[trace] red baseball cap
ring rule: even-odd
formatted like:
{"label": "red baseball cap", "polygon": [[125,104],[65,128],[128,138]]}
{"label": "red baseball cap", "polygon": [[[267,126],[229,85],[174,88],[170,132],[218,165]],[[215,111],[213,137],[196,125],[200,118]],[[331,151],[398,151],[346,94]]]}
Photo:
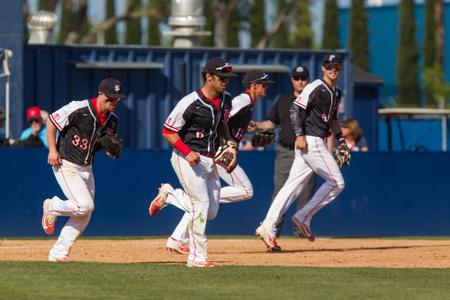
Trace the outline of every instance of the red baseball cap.
{"label": "red baseball cap", "polygon": [[30,121],[32,119],[40,119],[41,117],[41,111],[39,107],[35,106],[31,107],[30,106],[27,110],[27,120]]}

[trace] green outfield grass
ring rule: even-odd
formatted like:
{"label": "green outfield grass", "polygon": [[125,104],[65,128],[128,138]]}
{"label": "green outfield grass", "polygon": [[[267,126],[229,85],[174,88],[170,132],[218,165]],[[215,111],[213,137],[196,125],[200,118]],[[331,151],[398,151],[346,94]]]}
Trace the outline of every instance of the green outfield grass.
{"label": "green outfield grass", "polygon": [[369,268],[314,268],[292,267],[245,267],[231,266],[208,269],[190,269],[183,265],[143,264],[114,264],[80,263],[60,264],[44,262],[0,262],[0,299],[174,299],[178,300],[199,299],[354,299],[450,299],[450,269],[391,269]]}

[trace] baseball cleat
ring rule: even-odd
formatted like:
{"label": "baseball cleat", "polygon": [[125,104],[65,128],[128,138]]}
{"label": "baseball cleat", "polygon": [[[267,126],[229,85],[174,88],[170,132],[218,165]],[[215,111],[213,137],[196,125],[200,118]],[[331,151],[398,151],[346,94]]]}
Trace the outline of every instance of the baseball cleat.
{"label": "baseball cleat", "polygon": [[215,267],[215,264],[213,262],[205,261],[203,262],[187,261],[187,267],[207,268]]}
{"label": "baseball cleat", "polygon": [[267,247],[269,252],[278,252],[282,250],[280,246],[277,244],[275,236],[271,236],[262,223],[261,224],[255,231],[256,236],[262,240],[265,244]]}
{"label": "baseball cleat", "polygon": [[50,199],[46,199],[43,204],[43,205],[42,228],[47,235],[51,235],[54,233],[56,221],[56,216],[53,214],[49,212],[49,209]]}
{"label": "baseball cleat", "polygon": [[162,184],[160,188],[159,187],[159,192],[157,196],[154,198],[149,207],[149,212],[150,216],[154,216],[155,215],[163,208],[167,205],[166,201],[169,193],[174,191],[173,187],[170,184],[166,183],[167,184]]}
{"label": "baseball cleat", "polygon": [[53,262],[64,263],[68,263],[72,261],[67,257],[65,256],[58,258],[53,256],[49,256],[48,261]]}
{"label": "baseball cleat", "polygon": [[301,234],[311,242],[315,241],[315,237],[313,235],[309,225],[296,219],[294,215],[291,219],[293,224],[299,232]]}
{"label": "baseball cleat", "polygon": [[166,244],[166,249],[167,249],[169,253],[176,253],[186,255],[188,255],[190,251],[189,245],[179,240],[177,240],[171,237],[169,237]]}

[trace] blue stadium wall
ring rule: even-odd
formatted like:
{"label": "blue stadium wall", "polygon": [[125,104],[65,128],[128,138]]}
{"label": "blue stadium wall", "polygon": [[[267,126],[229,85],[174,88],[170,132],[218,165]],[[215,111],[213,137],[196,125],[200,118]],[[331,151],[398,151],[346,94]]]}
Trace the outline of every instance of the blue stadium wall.
{"label": "blue stadium wall", "polygon": [[[163,122],[171,110],[182,96],[202,86],[201,70],[208,59],[214,56],[221,56],[227,59],[237,70],[239,77],[231,79],[228,91],[235,96],[243,90],[242,77],[248,68],[277,68],[272,72],[268,71],[276,83],[270,85],[268,96],[255,106],[254,116],[257,121],[266,117],[272,106],[274,100],[279,96],[291,92],[290,75],[292,68],[301,64],[309,68],[312,78],[318,78],[321,74],[320,66],[325,51],[267,49],[263,50],[249,49],[227,49],[205,48],[183,49],[148,47],[110,46],[101,47],[95,46],[61,46],[49,45],[43,46],[29,45],[25,47],[24,64],[24,107],[36,105],[51,112],[72,100],[78,100],[96,96],[99,82],[108,75],[121,80],[128,97],[122,101],[116,110],[121,120],[119,131],[128,146],[143,149],[160,149],[168,146],[161,138],[161,130]],[[340,51],[344,58],[344,72],[340,79],[339,86],[343,91],[345,98],[345,116],[353,116],[353,85],[350,64],[350,59],[345,51]],[[367,125],[377,126],[375,122]]]}
{"label": "blue stadium wall", "polygon": [[[329,236],[450,236],[450,187],[447,174],[450,167],[450,155],[442,152],[424,152],[420,153],[404,152],[378,152],[374,153],[354,153],[352,164],[343,170],[346,186],[344,192],[333,202],[318,213],[311,224],[315,234]],[[123,156],[117,160],[108,159],[102,153],[97,157],[94,167],[96,186],[95,211],[85,234],[96,236],[142,236],[170,234],[182,214],[179,210],[169,206],[154,217],[148,216],[148,206],[161,182],[169,182],[178,188],[179,184],[169,163],[170,150],[146,150],[124,149]],[[47,152],[43,149],[16,149],[0,148],[0,184],[2,207],[0,211],[0,236],[44,236],[41,227],[42,200],[55,195],[63,196],[50,168],[46,163]],[[217,218],[208,224],[207,234],[251,235],[267,212],[272,193],[274,151],[269,151],[240,152],[240,162],[254,184],[255,194],[251,201],[222,205]],[[291,227],[288,221],[282,234],[291,234]],[[58,232],[65,220],[61,217],[58,221]],[[293,213],[292,208],[287,215]]]}

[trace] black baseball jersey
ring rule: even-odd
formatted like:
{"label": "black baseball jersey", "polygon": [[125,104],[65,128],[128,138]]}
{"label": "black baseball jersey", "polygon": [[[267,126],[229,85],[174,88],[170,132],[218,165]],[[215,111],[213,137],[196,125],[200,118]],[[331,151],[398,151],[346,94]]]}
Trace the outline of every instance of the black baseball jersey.
{"label": "black baseball jersey", "polygon": [[296,97],[293,93],[291,93],[279,97],[274,104],[267,118],[269,120],[276,125],[280,127],[278,135],[278,143],[285,148],[294,149],[296,136],[294,131],[290,117],[290,109]]}
{"label": "black baseball jersey", "polygon": [[220,138],[223,137],[223,123],[228,123],[231,110],[231,95],[226,92],[219,96],[219,108],[217,109],[215,105],[203,95],[200,89],[189,94],[181,99],[174,108],[165,122],[164,127],[168,130],[178,133],[182,141],[190,148],[194,151],[214,155],[218,149],[221,143]]}
{"label": "black baseball jersey", "polygon": [[337,118],[337,112],[341,98],[341,92],[337,87],[334,91],[326,82],[321,79],[317,79],[306,86],[302,92],[296,99],[291,108],[291,121],[296,135],[307,135],[320,137],[324,138],[330,135],[332,121]]}
{"label": "black baseball jersey", "polygon": [[237,142],[239,143],[243,136],[247,130],[249,124],[253,117],[254,103],[251,97],[248,93],[244,92],[232,99],[232,109],[230,114],[229,127],[231,137]]}
{"label": "black baseball jersey", "polygon": [[113,113],[109,113],[102,126],[94,106],[93,100],[84,100],[80,101],[74,101],[64,106],[49,116],[50,120],[60,132],[57,142],[57,148],[61,158],[79,165],[87,165],[91,164],[95,153],[95,145],[97,138],[105,134],[116,134],[118,126],[118,117]]}

